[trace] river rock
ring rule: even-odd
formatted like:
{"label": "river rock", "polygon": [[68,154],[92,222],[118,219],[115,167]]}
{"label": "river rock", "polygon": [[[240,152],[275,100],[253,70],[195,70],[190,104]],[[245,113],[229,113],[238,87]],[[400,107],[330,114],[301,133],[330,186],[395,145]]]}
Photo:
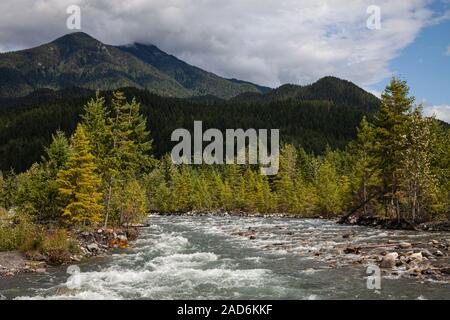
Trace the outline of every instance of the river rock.
{"label": "river rock", "polygon": [[121,234],[117,236],[117,239],[121,241],[125,241],[124,242],[128,240],[127,236],[122,234]]}
{"label": "river rock", "polygon": [[350,247],[350,246],[346,248],[342,251],[346,254],[359,254],[360,252],[360,248],[358,247]]}
{"label": "river rock", "polygon": [[428,258],[433,258],[433,254],[429,251],[425,249],[426,250],[422,250],[422,252],[421,252],[424,257],[430,259]]}
{"label": "river rock", "polygon": [[148,227],[151,225],[148,223],[124,223],[122,226],[125,228],[141,228]]}
{"label": "river rock", "polygon": [[91,243],[87,245],[87,249],[92,252],[97,251],[99,251],[99,246],[95,243]]}
{"label": "river rock", "polygon": [[434,253],[435,256],[440,257],[444,256],[444,255],[440,250],[436,250]]}
{"label": "river rock", "polygon": [[410,255],[410,258],[416,260],[421,261],[423,258],[422,252],[416,252],[418,253],[414,253]]}
{"label": "river rock", "polygon": [[380,267],[383,268],[389,269],[394,267],[396,265],[396,261],[398,257],[399,256],[397,252],[390,252],[392,253],[387,253],[383,258],[380,264]]}
{"label": "river rock", "polygon": [[39,268],[34,271],[37,273],[46,273],[46,269],[44,268]]}
{"label": "river rock", "polygon": [[412,247],[412,244],[408,242],[400,242],[398,246],[399,248],[404,249],[408,249]]}
{"label": "river rock", "polygon": [[442,269],[441,267],[439,271],[444,274],[449,275],[450,275],[450,267],[443,267]]}

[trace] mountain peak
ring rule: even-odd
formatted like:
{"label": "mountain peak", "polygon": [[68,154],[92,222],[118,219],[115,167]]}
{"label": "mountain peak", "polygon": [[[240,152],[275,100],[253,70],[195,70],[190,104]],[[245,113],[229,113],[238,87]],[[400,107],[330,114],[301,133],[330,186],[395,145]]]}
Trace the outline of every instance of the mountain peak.
{"label": "mountain peak", "polygon": [[94,38],[88,34],[84,32],[73,32],[60,37],[53,41],[52,43],[60,45],[69,46],[90,46],[99,44],[103,44],[100,41]]}

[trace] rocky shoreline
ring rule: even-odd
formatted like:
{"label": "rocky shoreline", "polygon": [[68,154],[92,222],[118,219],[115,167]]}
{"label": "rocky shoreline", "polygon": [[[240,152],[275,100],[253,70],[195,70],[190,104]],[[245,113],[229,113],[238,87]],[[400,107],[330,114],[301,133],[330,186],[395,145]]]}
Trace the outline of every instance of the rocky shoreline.
{"label": "rocky shoreline", "polygon": [[406,220],[388,219],[382,219],[377,217],[367,216],[368,217],[360,216],[354,216],[350,218],[343,221],[338,221],[343,224],[364,226],[373,227],[382,229],[399,230],[429,231],[450,231],[450,221],[427,222],[419,223],[414,224]]}
{"label": "rocky shoreline", "polygon": [[4,277],[13,276],[22,273],[45,273],[48,266],[66,265],[80,262],[93,257],[103,256],[114,249],[123,249],[128,247],[132,241],[138,237],[138,228],[149,226],[146,224],[125,225],[123,229],[97,229],[90,231],[77,231],[72,233],[73,238],[76,239],[78,253],[73,254],[66,250],[53,249],[45,254],[37,252],[28,252],[24,253],[18,251],[0,252],[0,277]]}
{"label": "rocky shoreline", "polygon": [[243,217],[270,218],[308,219],[323,219],[333,221],[340,224],[364,226],[375,228],[391,230],[403,230],[426,231],[450,231],[450,221],[428,222],[413,224],[405,220],[387,219],[383,219],[376,217],[369,216],[365,217],[359,216],[354,216],[341,222],[338,217],[331,217],[318,215],[316,216],[307,216],[309,217],[283,213],[250,213],[238,211],[234,212],[221,211],[207,212],[202,212],[190,211],[188,212],[173,212],[167,213],[157,212],[151,213],[155,215],[168,216],[175,216],[179,215],[188,216],[196,216]]}

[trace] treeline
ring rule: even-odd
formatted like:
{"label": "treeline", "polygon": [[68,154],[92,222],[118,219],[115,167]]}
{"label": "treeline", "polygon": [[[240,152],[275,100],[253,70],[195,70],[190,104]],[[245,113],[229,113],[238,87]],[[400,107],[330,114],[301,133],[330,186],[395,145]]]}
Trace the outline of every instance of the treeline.
{"label": "treeline", "polygon": [[450,131],[434,119],[423,116],[421,106],[414,106],[414,98],[410,97],[407,83],[394,78],[382,96],[382,108],[370,122],[364,117],[357,130],[357,137],[343,151],[327,149],[322,156],[314,156],[303,148],[287,144],[282,148],[280,156],[280,170],[275,177],[260,176],[258,167],[233,165],[221,166],[174,166],[168,157],[163,158],[146,179],[150,209],[157,211],[235,211],[253,213],[272,213],[281,212],[304,217],[321,216],[337,216],[352,213],[415,223],[427,221],[449,219],[450,208]]}
{"label": "treeline", "polygon": [[[157,159],[170,151],[173,146],[170,140],[171,132],[179,127],[193,130],[193,120],[202,120],[204,129],[215,128],[223,131],[228,128],[256,129],[263,128],[279,128],[282,142],[302,146],[308,153],[321,154],[329,147],[343,149],[356,135],[356,128],[363,116],[372,114],[362,110],[356,101],[342,104],[326,100],[305,100],[291,99],[266,103],[252,102],[227,101],[219,99],[180,99],[159,97],[146,91],[128,88],[124,90],[125,96],[134,97],[140,102],[142,114],[147,118],[147,126],[152,129],[150,135],[154,143],[152,152]],[[14,101],[3,101],[4,110],[0,109],[0,170],[8,171],[12,168],[16,172],[22,172],[28,169],[34,162],[39,161],[45,146],[51,142],[53,133],[60,130],[68,136],[72,135],[80,119],[84,104],[96,94],[86,95],[86,91],[67,90],[67,94],[44,92]],[[102,92],[108,102],[112,97],[112,92]]]}

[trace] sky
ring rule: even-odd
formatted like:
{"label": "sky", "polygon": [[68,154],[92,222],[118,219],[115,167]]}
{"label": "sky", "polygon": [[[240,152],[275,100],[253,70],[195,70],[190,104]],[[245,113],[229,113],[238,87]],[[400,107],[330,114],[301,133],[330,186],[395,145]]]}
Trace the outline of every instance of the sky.
{"label": "sky", "polygon": [[[423,104],[427,115],[435,114],[440,119],[450,122],[450,0],[225,0],[1,0],[0,5],[0,52],[24,49],[48,42],[69,32],[83,31],[107,44],[150,43],[194,65],[228,78],[236,78],[274,87],[286,83],[309,84],[324,76],[332,75],[349,80],[378,96],[393,75],[399,76],[407,81],[417,102]],[[81,16],[81,30],[68,30],[66,23],[68,17],[67,8],[72,5],[79,5]],[[379,7],[379,27],[376,12],[373,6]]]}

